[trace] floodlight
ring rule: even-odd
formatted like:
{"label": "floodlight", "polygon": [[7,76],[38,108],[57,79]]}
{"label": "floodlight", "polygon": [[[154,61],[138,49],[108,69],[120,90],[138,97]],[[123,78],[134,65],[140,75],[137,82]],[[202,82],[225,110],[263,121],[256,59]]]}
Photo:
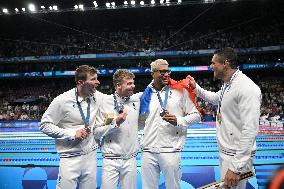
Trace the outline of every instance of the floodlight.
{"label": "floodlight", "polygon": [[30,4],[29,3],[28,8],[31,12],[34,12],[36,9],[34,4]]}
{"label": "floodlight", "polygon": [[84,10],[84,8],[83,4],[80,4],[78,5],[79,9]]}
{"label": "floodlight", "polygon": [[93,2],[93,3],[95,7],[98,7],[98,5],[96,1]]}
{"label": "floodlight", "polygon": [[3,13],[8,14],[9,12],[7,8],[3,8],[2,11]]}

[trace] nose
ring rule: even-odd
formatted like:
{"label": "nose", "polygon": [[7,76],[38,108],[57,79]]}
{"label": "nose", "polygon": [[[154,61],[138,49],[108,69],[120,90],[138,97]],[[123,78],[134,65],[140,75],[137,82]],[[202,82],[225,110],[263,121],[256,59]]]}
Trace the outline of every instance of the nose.
{"label": "nose", "polygon": [[100,83],[99,79],[98,81],[97,79],[95,83],[99,85]]}

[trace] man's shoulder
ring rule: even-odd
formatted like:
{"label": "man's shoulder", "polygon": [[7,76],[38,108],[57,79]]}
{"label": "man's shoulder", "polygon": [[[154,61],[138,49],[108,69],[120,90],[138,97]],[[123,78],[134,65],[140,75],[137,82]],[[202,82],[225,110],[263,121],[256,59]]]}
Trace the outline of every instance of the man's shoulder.
{"label": "man's shoulder", "polygon": [[94,93],[94,96],[97,102],[102,105],[102,103],[105,107],[106,104],[110,104],[114,101],[113,96],[112,94],[107,94],[97,91]]}
{"label": "man's shoulder", "polygon": [[170,88],[170,95],[179,95],[188,94],[188,91],[184,88],[178,89]]}
{"label": "man's shoulder", "polygon": [[132,101],[140,101],[141,95],[142,97],[143,92],[140,92],[133,94],[130,99]]}
{"label": "man's shoulder", "polygon": [[73,89],[75,88],[71,89],[62,93],[63,94],[59,94],[56,98],[55,96],[54,101],[68,101],[75,98],[75,89]]}
{"label": "man's shoulder", "polygon": [[242,74],[238,81],[238,87],[239,89],[247,94],[253,92],[257,93],[261,93],[260,88],[254,81],[244,74]]}
{"label": "man's shoulder", "polygon": [[106,94],[101,92],[97,90],[96,91],[94,94],[94,97],[99,99],[104,98],[108,98],[113,95]]}

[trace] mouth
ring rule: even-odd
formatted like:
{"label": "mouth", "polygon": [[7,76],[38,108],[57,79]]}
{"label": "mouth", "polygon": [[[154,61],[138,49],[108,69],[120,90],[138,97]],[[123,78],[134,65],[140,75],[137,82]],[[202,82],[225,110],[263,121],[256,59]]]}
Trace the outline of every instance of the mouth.
{"label": "mouth", "polygon": [[88,88],[88,90],[90,93],[94,93],[96,90],[96,86],[94,85],[89,85]]}
{"label": "mouth", "polygon": [[162,82],[163,82],[166,83],[164,82],[169,82],[169,78],[162,78]]}
{"label": "mouth", "polygon": [[96,88],[95,86],[92,90],[93,93],[96,92]]}
{"label": "mouth", "polygon": [[133,94],[134,90],[130,90],[129,89],[128,94]]}

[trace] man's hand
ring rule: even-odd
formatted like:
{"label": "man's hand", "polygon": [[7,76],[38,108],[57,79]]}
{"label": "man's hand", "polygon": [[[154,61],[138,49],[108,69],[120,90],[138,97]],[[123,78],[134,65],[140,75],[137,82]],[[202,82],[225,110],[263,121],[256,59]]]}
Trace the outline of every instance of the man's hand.
{"label": "man's hand", "polygon": [[236,186],[238,183],[240,179],[240,176],[236,174],[232,171],[228,169],[228,170],[225,176],[224,181],[224,187],[227,189],[233,186]]}
{"label": "man's hand", "polygon": [[127,114],[122,108],[122,112],[120,113],[119,114],[116,118],[116,127],[120,127],[120,124],[123,123],[126,119]]}
{"label": "man's hand", "polygon": [[189,81],[188,85],[192,87],[194,90],[196,87],[196,82],[194,78],[189,75],[185,78],[189,79]]}
{"label": "man's hand", "polygon": [[75,135],[75,139],[83,140],[83,139],[87,138],[88,134],[88,133],[85,128],[84,128],[77,130]]}
{"label": "man's hand", "polygon": [[91,133],[91,127],[89,126],[87,127],[85,127],[86,132],[89,134]]}
{"label": "man's hand", "polygon": [[177,125],[177,120],[176,116],[168,113],[169,114],[165,114],[162,118],[164,120],[170,123],[175,126]]}

